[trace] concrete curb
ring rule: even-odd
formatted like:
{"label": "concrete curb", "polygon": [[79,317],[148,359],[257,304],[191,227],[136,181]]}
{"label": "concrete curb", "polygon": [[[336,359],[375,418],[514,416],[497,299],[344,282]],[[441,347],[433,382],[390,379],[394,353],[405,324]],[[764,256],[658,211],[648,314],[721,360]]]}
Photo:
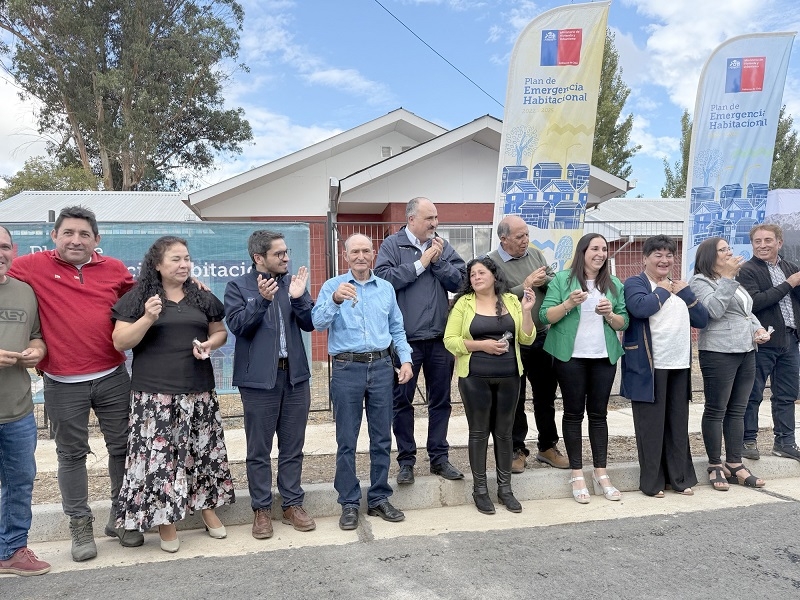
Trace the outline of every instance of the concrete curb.
{"label": "concrete curb", "polygon": [[[404,510],[436,508],[472,504],[472,478],[468,474],[463,481],[448,481],[436,476],[417,476],[415,484],[408,486],[398,486],[393,483],[394,493],[390,501],[397,507]],[[566,498],[571,498],[568,471],[551,468],[536,468],[512,477],[512,484],[515,496],[521,501]],[[68,521],[59,504],[33,505],[33,521],[28,540],[35,543],[70,539]],[[336,501],[337,495],[331,483],[305,484],[305,509],[314,517],[339,516],[341,508]],[[770,480],[800,476],[800,462],[785,458],[766,456],[758,461],[744,461],[755,474],[766,480],[768,489]],[[225,525],[242,525],[252,523],[253,515],[247,490],[236,490],[237,501],[232,505],[221,507],[217,512]],[[636,492],[638,488],[639,467],[637,462],[609,464],[608,470],[614,485],[624,492]],[[90,504],[96,519],[94,530],[96,538],[103,536],[111,505],[109,501],[99,501]],[[708,485],[705,459],[694,458],[694,468],[700,485]],[[199,512],[179,523],[178,530],[198,529],[203,527]],[[587,487],[596,495],[601,495],[601,489],[592,482],[590,468],[584,468]],[[275,490],[272,511],[274,519],[281,520],[280,495]],[[494,473],[489,473],[489,486],[491,494],[496,501],[496,487]],[[362,485],[362,496],[366,497],[367,483]],[[362,501],[362,510],[366,510],[365,502]]]}

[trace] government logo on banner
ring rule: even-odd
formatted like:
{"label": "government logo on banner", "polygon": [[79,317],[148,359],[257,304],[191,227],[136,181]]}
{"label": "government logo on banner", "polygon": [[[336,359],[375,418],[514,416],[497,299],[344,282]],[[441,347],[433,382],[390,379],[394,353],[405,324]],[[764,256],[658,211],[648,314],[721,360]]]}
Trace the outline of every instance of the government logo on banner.
{"label": "government logo on banner", "polygon": [[766,65],[766,57],[728,58],[727,63],[725,93],[756,92],[761,92],[763,89]]}
{"label": "government logo on banner", "polygon": [[579,28],[571,28],[573,29],[551,30],[543,30],[542,34],[540,66],[576,66],[580,64],[580,56],[582,44],[582,37],[583,31]]}
{"label": "government logo on banner", "polygon": [[793,32],[747,34],[727,40],[714,50],[703,68],[698,87],[687,174],[687,217],[683,251],[683,272],[687,276],[693,272],[697,247],[708,238],[720,237],[726,240],[735,254],[749,259],[752,255],[749,233],[753,226],[764,221],[776,135],[786,74],[794,36]]}

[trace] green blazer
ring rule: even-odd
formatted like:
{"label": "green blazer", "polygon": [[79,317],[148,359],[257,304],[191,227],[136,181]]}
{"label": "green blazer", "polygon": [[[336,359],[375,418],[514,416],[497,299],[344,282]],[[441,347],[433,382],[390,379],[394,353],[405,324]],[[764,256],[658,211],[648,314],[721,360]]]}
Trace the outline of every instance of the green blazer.
{"label": "green blazer", "polygon": [[[566,362],[572,358],[580,317],[580,311],[578,307],[555,323],[550,325],[543,349],[559,360]],[[547,293],[540,309],[539,317],[542,323],[549,323],[546,315],[547,309],[563,303],[573,290],[580,289],[579,281],[571,279],[569,270],[559,271],[549,285]],[[623,285],[619,279],[612,275],[612,282],[617,291],[616,296],[609,291],[605,295],[612,304],[612,309],[614,313],[623,317],[624,325],[619,331],[625,330],[628,326],[629,318],[625,306],[623,290]],[[618,333],[603,319],[606,345],[609,361],[614,365],[623,354],[623,349]]]}

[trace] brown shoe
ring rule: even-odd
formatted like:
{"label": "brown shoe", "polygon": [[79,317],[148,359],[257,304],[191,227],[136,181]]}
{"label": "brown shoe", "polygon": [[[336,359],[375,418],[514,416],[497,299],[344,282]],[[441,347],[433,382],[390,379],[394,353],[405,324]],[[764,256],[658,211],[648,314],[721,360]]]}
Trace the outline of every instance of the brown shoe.
{"label": "brown shoe", "polygon": [[539,451],[535,457],[537,461],[548,464],[553,467],[561,469],[568,469],[570,468],[568,459],[560,453],[556,446],[545,451]]}
{"label": "brown shoe", "polygon": [[289,506],[283,513],[283,517],[282,522],[293,526],[295,530],[302,531],[310,531],[315,529],[316,525],[314,521],[307,513],[302,506],[298,505],[294,506]]}
{"label": "brown shoe", "polygon": [[13,574],[21,576],[35,576],[44,574],[50,571],[51,565],[46,562],[39,560],[32,550],[26,547],[22,547],[17,550],[7,560],[0,560],[0,574]]}
{"label": "brown shoe", "polygon": [[273,528],[270,509],[258,509],[254,511],[254,520],[252,530],[253,537],[257,539],[267,539],[273,537]]}
{"label": "brown shoe", "polygon": [[519,449],[514,451],[512,464],[511,469],[511,474],[519,474],[524,473],[526,466],[526,456],[523,450]]}

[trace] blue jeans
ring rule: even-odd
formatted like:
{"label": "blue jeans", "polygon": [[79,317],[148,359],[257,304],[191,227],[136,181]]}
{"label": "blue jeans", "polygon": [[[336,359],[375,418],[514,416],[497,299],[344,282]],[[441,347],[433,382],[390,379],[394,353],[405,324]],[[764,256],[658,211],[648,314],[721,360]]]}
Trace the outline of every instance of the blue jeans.
{"label": "blue jeans", "polygon": [[310,405],[310,385],[308,379],[292,386],[287,379],[288,371],[278,369],[275,386],[271,389],[263,389],[244,387],[239,388],[243,405],[247,451],[246,466],[252,510],[269,509],[272,504],[272,483],[271,454],[273,439],[277,433],[279,453],[278,462],[277,486],[282,498],[282,507],[285,511],[289,506],[304,504],[304,492],[301,485],[304,440]]}
{"label": "blue jeans", "polygon": [[420,369],[424,372],[427,395],[428,423],[427,449],[430,465],[437,465],[448,461],[449,447],[447,440],[448,427],[451,414],[451,387],[455,358],[445,347],[441,338],[427,340],[411,341],[413,377],[406,384],[394,386],[393,428],[398,450],[397,461],[399,465],[415,465],[417,449],[414,434],[414,412],[413,401],[416,391]]}
{"label": "blue jeans", "polygon": [[6,560],[20,548],[27,546],[28,534],[32,520],[32,511],[31,507],[33,486],[36,473],[35,452],[37,441],[37,429],[34,415],[31,413],[21,419],[8,423],[0,424],[0,560]]}
{"label": "blue jeans", "polygon": [[795,336],[789,334],[789,345],[785,348],[759,347],[755,357],[756,367],[754,384],[750,393],[744,418],[744,442],[756,442],[758,430],[758,413],[768,376],[771,382],[771,405],[773,422],[774,444],[780,446],[792,446],[795,442],[795,402],[798,397],[800,383],[798,378],[800,374],[800,354]]}
{"label": "blue jeans", "polygon": [[86,457],[90,451],[88,427],[90,409],[94,410],[102,432],[107,450],[112,502],[116,502],[124,478],[128,435],[128,423],[130,403],[130,378],[123,363],[113,372],[103,377],[81,383],[61,383],[44,376],[44,392],[45,404],[53,427],[58,461],[58,482],[62,498],[62,509],[68,517],[82,517],[92,515],[88,502],[88,475],[86,467]]}
{"label": "blue jeans", "polygon": [[391,356],[368,363],[334,359],[330,384],[330,392],[336,428],[337,451],[334,487],[338,493],[338,503],[344,507],[359,507],[361,499],[360,483],[356,473],[355,458],[356,446],[363,413],[366,409],[370,447],[370,485],[367,495],[368,506],[375,507],[391,496],[393,490],[387,481],[390,462],[394,373]]}

